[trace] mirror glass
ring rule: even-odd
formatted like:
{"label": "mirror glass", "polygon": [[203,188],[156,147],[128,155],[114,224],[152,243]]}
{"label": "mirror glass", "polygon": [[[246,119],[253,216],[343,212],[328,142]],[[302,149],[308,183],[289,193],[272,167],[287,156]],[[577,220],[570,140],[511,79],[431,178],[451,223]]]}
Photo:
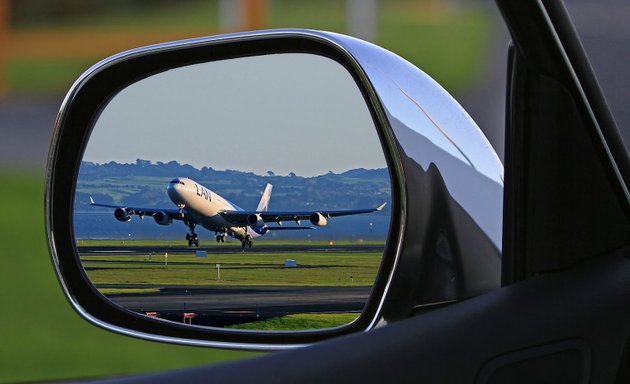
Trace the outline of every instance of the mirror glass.
{"label": "mirror glass", "polygon": [[97,289],[115,303],[142,314],[169,321],[202,326],[260,330],[299,330],[335,327],[354,321],[362,311],[378,271],[390,225],[391,185],[384,154],[366,102],[349,72],[336,61],[319,55],[284,53],[208,62],[171,69],[133,83],[113,97],[96,120],[80,167],[74,203],[74,226],[76,242],[85,271]]}

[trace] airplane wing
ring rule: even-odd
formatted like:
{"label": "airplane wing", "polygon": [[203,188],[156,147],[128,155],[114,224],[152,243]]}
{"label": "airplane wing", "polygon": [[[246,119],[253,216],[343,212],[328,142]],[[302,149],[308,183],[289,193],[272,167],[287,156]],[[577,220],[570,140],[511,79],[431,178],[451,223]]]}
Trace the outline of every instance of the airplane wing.
{"label": "airplane wing", "polygon": [[[326,225],[326,219],[335,217],[361,214],[380,211],[385,207],[386,202],[378,207],[366,209],[342,210],[303,211],[235,211],[231,210],[222,212],[219,214],[228,221],[238,226],[262,224],[259,221],[266,223],[276,223],[280,224],[285,221],[293,221],[299,224],[303,220],[309,220],[315,225],[321,226]],[[317,219],[315,221],[310,219]]]}
{"label": "airplane wing", "polygon": [[315,228],[311,226],[294,226],[290,227],[278,226],[271,226],[269,227],[265,227],[265,230],[275,231],[292,230],[314,230]]}
{"label": "airplane wing", "polygon": [[149,208],[135,207],[129,206],[101,204],[97,203],[90,196],[90,205],[99,207],[112,208],[110,209],[121,210],[120,214],[125,216],[132,215],[137,215],[141,218],[145,216],[153,216],[158,213],[162,213],[167,215],[170,219],[179,220],[183,220],[183,216],[181,211],[177,209],[167,208],[168,209],[153,208]]}

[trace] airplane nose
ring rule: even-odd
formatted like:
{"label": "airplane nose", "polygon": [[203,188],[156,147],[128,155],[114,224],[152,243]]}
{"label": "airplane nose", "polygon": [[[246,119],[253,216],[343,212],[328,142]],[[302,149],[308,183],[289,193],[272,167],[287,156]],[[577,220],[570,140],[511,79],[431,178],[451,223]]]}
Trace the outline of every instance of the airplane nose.
{"label": "airplane nose", "polygon": [[167,190],[167,194],[172,201],[176,203],[180,202],[181,200],[181,190],[180,192],[181,184],[172,182],[168,185]]}

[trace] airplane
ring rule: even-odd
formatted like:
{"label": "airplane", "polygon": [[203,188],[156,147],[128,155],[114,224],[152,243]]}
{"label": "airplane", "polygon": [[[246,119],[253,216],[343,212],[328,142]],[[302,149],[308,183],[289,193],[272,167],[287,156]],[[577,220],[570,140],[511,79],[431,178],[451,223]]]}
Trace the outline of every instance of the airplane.
{"label": "airplane", "polygon": [[[152,216],[157,224],[164,225],[169,225],[175,220],[181,220],[188,227],[190,232],[185,235],[189,246],[199,246],[199,238],[194,228],[198,225],[215,233],[217,242],[224,242],[228,235],[241,241],[242,248],[251,247],[253,243],[252,239],[264,235],[270,231],[315,229],[310,226],[300,226],[302,220],[309,220],[312,225],[320,227],[326,226],[329,218],[381,211],[385,207],[386,203],[375,208],[347,210],[299,211],[269,211],[268,208],[272,190],[272,184],[267,184],[256,209],[251,211],[244,210],[221,196],[191,179],[180,177],[172,179],[167,188],[167,194],[178,209],[143,208],[137,207],[98,204],[90,196],[90,205],[100,207],[113,208],[115,218],[122,222],[130,221],[132,215],[138,215],[141,219],[145,216]],[[294,221],[298,226],[282,226],[283,221]],[[268,223],[278,224],[270,227]]]}

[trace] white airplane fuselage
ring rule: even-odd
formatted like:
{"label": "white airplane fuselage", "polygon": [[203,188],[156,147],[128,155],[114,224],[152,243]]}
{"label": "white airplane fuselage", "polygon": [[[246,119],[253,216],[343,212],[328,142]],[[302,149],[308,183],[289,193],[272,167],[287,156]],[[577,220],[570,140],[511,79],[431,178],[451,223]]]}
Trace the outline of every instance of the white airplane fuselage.
{"label": "white airplane fuselage", "polygon": [[241,239],[245,238],[246,233],[253,238],[257,237],[264,233],[258,233],[249,226],[243,227],[237,227],[222,217],[219,213],[223,211],[240,211],[242,209],[221,196],[206,188],[202,185],[190,179],[184,178],[176,178],[170,182],[167,188],[167,193],[172,202],[179,208],[183,210],[192,217],[194,221],[209,231],[213,231],[219,233],[226,233],[236,238]]}
{"label": "white airplane fuselage", "polygon": [[[183,221],[190,231],[186,236],[189,246],[199,246],[198,236],[195,232],[195,227],[199,225],[206,229],[216,233],[216,242],[223,242],[228,235],[240,240],[243,248],[252,246],[252,239],[264,235],[270,231],[281,231],[310,230],[327,225],[329,219],[335,217],[369,213],[381,211],[386,203],[374,208],[369,208],[315,211],[311,210],[282,210],[268,211],[273,186],[269,183],[266,184],[255,210],[244,210],[223,197],[191,179],[179,177],[170,181],[167,190],[167,195],[177,208],[137,207],[133,206],[104,204],[97,203],[90,197],[91,206],[113,209],[114,216],[118,221],[128,222],[134,214],[141,218],[145,216],[152,216],[158,225],[170,225],[174,220]],[[293,221],[298,226],[283,226],[282,222]],[[304,220],[308,220],[311,224],[304,227],[299,224]]]}

